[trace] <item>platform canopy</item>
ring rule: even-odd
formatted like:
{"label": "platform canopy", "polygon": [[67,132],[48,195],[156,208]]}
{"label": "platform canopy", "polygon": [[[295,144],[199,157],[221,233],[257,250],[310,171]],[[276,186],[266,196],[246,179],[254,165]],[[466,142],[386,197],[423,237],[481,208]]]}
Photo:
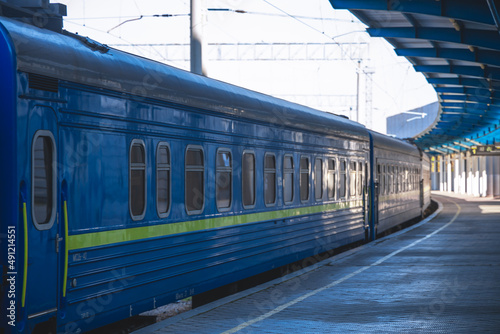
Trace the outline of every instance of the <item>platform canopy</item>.
{"label": "platform canopy", "polygon": [[434,87],[439,97],[440,108],[437,119],[432,126],[415,138],[415,143],[427,152],[433,154],[444,154],[455,153],[466,150],[471,146],[500,143],[500,1],[490,0],[329,0],[335,9],[347,9],[368,26],[367,31],[372,37],[383,37],[394,46],[396,54],[407,57],[416,70],[421,72]]}

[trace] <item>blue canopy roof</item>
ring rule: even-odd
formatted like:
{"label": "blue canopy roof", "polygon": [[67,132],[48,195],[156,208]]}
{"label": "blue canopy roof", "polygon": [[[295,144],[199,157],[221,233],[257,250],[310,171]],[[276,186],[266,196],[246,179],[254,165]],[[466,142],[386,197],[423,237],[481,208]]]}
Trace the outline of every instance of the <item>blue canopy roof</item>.
{"label": "blue canopy roof", "polygon": [[439,97],[440,109],[435,123],[423,133],[415,137],[415,143],[428,153],[454,153],[465,150],[470,146],[481,144],[492,144],[500,142],[500,14],[500,4],[491,0],[329,0],[335,9],[347,9],[368,26],[367,31],[372,37],[383,37],[394,46],[396,54],[406,57],[414,66],[416,70],[421,72],[434,87]]}

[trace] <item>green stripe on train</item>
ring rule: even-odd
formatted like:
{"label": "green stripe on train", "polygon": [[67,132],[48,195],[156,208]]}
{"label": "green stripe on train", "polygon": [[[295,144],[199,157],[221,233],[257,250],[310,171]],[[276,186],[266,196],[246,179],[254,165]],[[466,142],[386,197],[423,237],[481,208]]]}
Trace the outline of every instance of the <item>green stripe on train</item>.
{"label": "green stripe on train", "polygon": [[362,200],[354,200],[352,201],[289,209],[248,214],[242,215],[221,217],[164,224],[132,228],[73,235],[69,235],[68,250],[74,250],[131,241],[176,234],[190,232],[257,222],[296,217],[311,214],[331,212],[342,209],[358,207],[362,205]]}

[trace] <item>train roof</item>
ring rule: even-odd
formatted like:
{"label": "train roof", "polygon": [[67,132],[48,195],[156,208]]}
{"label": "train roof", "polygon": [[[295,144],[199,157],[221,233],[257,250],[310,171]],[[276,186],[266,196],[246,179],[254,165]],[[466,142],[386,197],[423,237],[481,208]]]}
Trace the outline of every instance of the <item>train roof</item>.
{"label": "train roof", "polygon": [[416,145],[409,143],[409,142],[394,138],[381,134],[377,132],[371,131],[371,133],[373,140],[373,144],[375,148],[379,148],[396,152],[421,157],[421,152]]}
{"label": "train roof", "polygon": [[37,27],[8,18],[0,17],[0,22],[11,36],[16,52],[18,70],[91,86],[189,106],[292,128],[361,140],[368,141],[368,130],[359,124],[335,115],[320,111],[212,79],[194,74],[154,61],[111,48],[84,37],[65,32],[59,33]]}

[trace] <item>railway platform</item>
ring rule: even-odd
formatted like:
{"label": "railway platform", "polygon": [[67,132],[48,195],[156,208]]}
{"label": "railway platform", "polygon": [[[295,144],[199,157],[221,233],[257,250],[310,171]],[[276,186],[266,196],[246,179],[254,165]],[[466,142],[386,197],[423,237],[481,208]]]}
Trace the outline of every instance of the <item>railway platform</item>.
{"label": "railway platform", "polygon": [[439,192],[433,194],[433,199],[441,203],[437,213],[424,221],[407,229],[341,254],[286,276],[200,307],[134,332],[135,334],[156,333],[344,333],[348,332],[371,333],[430,333],[498,333],[500,326],[500,200],[481,198]]}

